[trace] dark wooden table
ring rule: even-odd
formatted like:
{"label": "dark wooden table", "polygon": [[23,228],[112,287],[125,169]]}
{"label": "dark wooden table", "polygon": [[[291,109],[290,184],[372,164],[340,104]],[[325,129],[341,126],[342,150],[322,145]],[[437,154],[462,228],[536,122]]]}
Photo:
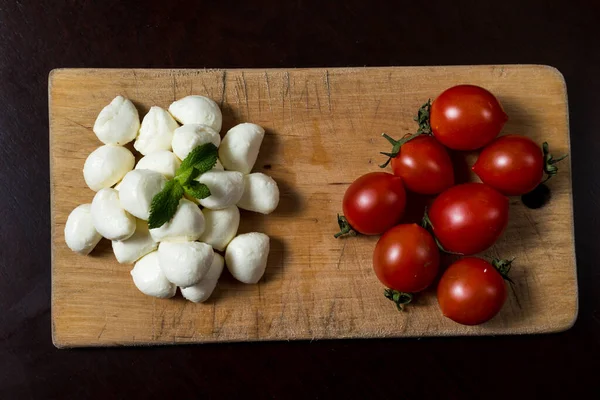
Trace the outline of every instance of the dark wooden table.
{"label": "dark wooden table", "polygon": [[[480,1],[410,2],[344,1],[335,6],[325,2],[292,1],[246,2],[222,2],[144,1],[127,7],[120,1],[0,0],[0,398],[121,398],[146,397],[213,398],[255,395],[262,398],[538,398],[600,394],[600,238],[600,180],[597,176],[600,152],[600,46],[600,7],[589,0],[553,1]],[[566,77],[569,94],[580,311],[576,325],[565,333],[541,336],[389,340],[346,340],[307,342],[203,345],[178,347],[58,350],[52,345],[50,331],[50,254],[47,83],[49,70],[59,67],[284,67],[491,64],[498,63],[538,63],[556,66]]]}

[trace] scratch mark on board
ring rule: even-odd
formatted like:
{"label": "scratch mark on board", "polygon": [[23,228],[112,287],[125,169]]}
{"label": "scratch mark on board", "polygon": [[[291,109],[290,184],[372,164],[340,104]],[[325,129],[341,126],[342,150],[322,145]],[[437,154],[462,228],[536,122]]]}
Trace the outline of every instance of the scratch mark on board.
{"label": "scratch mark on board", "polygon": [[320,112],[321,110],[321,105],[320,101],[319,92],[317,88],[317,84],[316,83],[314,84],[315,90],[317,105],[318,108]]}
{"label": "scratch mark on board", "polygon": [[220,108],[222,109],[225,101],[226,95],[226,91],[227,75],[227,71],[225,70],[223,70],[222,79],[222,91],[221,95]]}
{"label": "scratch mark on board", "polygon": [[267,91],[269,102],[269,109],[272,113],[271,97],[271,93],[269,79],[267,71],[264,72],[264,73],[266,84]]}
{"label": "scratch mark on board", "polygon": [[173,71],[171,72],[172,82],[173,100],[174,102],[176,99],[176,81],[175,76]]}
{"label": "scratch mark on board", "polygon": [[247,116],[249,120],[250,118],[249,104],[248,97],[248,93],[247,84],[244,72],[242,70],[242,80],[244,92],[246,109],[247,111]]}
{"label": "scratch mark on board", "polygon": [[103,334],[104,333],[106,329],[107,323],[105,322],[100,332],[97,337],[97,339],[100,339]]}
{"label": "scratch mark on board", "polygon": [[336,269],[338,269],[339,271],[340,267],[341,261],[343,257],[347,243],[347,240],[344,240],[344,243],[340,253],[340,255],[337,262]]}
{"label": "scratch mark on board", "polygon": [[329,71],[327,70],[326,69],[325,81],[327,90],[328,104],[329,111],[331,112],[332,109],[331,104],[331,92],[329,75]]}

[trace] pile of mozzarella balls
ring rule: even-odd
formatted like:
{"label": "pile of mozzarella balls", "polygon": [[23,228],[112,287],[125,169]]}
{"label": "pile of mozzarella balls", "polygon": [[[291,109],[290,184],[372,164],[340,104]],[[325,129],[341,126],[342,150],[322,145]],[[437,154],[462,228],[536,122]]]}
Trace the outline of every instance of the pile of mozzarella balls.
{"label": "pile of mozzarella balls", "polygon": [[[210,298],[225,265],[236,279],[245,283],[257,283],[265,272],[269,248],[269,236],[255,232],[237,235],[240,218],[239,208],[265,214],[273,212],[279,203],[279,188],[273,178],[261,173],[251,173],[264,136],[264,129],[256,124],[243,123],[234,127],[221,139],[222,113],[214,100],[201,96],[192,95],[173,102],[167,110],[153,106],[140,122],[137,109],[130,100],[119,95],[100,112],[92,130],[104,145],[97,148],[86,159],[83,170],[85,182],[96,193],[91,204],[80,205],[71,212],[65,226],[65,242],[71,250],[84,255],[89,254],[103,237],[112,241],[112,248],[119,263],[135,264],[131,272],[134,284],[144,294],[160,298],[174,297],[178,286],[185,298],[193,302],[202,302]],[[149,229],[148,222],[152,200],[174,176],[183,159],[196,147],[210,142],[218,147],[218,160],[213,169],[200,175],[196,180],[206,185],[212,194],[204,199],[182,198],[172,219],[158,228]],[[137,164],[131,151],[123,146],[134,140],[133,148],[143,155]]]}

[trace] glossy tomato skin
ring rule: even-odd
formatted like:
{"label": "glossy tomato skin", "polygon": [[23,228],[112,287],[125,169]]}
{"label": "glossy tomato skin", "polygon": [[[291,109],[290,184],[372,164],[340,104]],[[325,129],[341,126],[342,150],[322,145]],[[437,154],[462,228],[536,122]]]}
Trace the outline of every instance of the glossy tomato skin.
{"label": "glossy tomato skin", "polygon": [[438,141],[449,148],[457,150],[474,150],[482,147],[489,143],[498,135],[508,118],[501,105],[494,95],[485,89],[472,85],[459,85],[447,89],[435,99],[431,106],[430,113],[430,123],[433,134]]}
{"label": "glossy tomato skin", "polygon": [[401,178],[385,172],[372,172],[364,175],[355,180],[346,190],[343,200],[343,211],[344,215],[353,229],[362,234],[369,235],[376,235],[381,234],[398,223],[404,212],[406,201],[406,193]]}
{"label": "glossy tomato skin", "polygon": [[506,284],[498,271],[489,263],[482,259],[474,257],[466,257],[452,264],[443,274],[438,285],[437,292],[438,302],[444,316],[464,325],[476,325],[487,321],[493,317],[499,312],[506,300],[507,296]]}
{"label": "glossy tomato skin", "polygon": [[484,148],[472,168],[482,181],[495,189],[508,196],[516,196],[531,192],[540,184],[544,174],[544,157],[541,148],[532,140],[526,137],[518,135],[506,135],[498,138]]}
{"label": "glossy tomato skin", "polygon": [[441,193],[433,202],[428,211],[428,215],[432,225],[433,232],[445,250],[466,255],[474,254],[485,250],[494,244],[507,226],[509,206],[508,198],[489,186],[482,183],[467,183],[455,186]]}
{"label": "glossy tomato skin", "polygon": [[402,224],[392,228],[382,235],[377,244],[373,256],[373,266],[376,276],[386,287],[403,292],[412,293],[421,291],[428,287],[435,279],[439,268],[440,256],[438,248],[431,234],[417,224]]}
{"label": "glossy tomato skin", "polygon": [[450,187],[454,184],[454,174],[452,161],[446,149],[434,138],[430,136],[422,135],[403,144],[398,155],[392,160],[391,164],[395,175],[402,177],[404,183],[407,189],[413,192],[421,194],[437,194]]}

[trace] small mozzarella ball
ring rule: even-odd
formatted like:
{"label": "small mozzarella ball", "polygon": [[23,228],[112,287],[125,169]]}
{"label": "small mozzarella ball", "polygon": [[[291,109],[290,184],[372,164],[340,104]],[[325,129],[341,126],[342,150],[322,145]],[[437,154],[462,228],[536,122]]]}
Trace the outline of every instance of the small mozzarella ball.
{"label": "small mozzarella ball", "polygon": [[126,173],[132,170],[135,163],[135,159],[132,153],[124,147],[111,145],[105,145],[98,148],[89,154],[84,164],[83,173],[85,181],[89,188],[95,191],[105,188],[110,188],[122,179]]}
{"label": "small mozzarella ball", "polygon": [[250,123],[242,123],[230,129],[224,137],[219,150],[219,157],[225,169],[229,170],[238,171],[246,174],[250,173],[256,161],[265,133],[264,129],[258,125]]}
{"label": "small mozzarella ball", "polygon": [[97,192],[93,199],[91,206],[91,211],[93,223],[96,230],[104,237],[110,240],[125,240],[134,234],[136,227],[135,219],[132,215],[122,208],[119,199],[119,192],[111,188],[105,188]]}
{"label": "small mozzarella ball", "polygon": [[169,111],[181,124],[201,124],[209,126],[217,132],[220,132],[222,124],[222,114],[217,104],[212,100],[206,97],[197,95],[190,95],[174,102],[169,107]]}
{"label": "small mozzarella ball", "polygon": [[102,237],[95,228],[92,220],[91,209],[91,204],[82,204],[75,208],[69,215],[64,229],[65,241],[68,247],[73,251],[80,254],[85,255],[89,254],[95,247]]}
{"label": "small mozzarella ball", "polygon": [[195,148],[206,143],[212,143],[218,148],[220,144],[220,136],[216,131],[207,125],[193,124],[186,124],[176,129],[173,136],[172,145],[173,151],[178,158],[182,160]]}
{"label": "small mozzarella ball", "polygon": [[139,116],[137,110],[131,101],[121,96],[117,96],[112,100],[110,104],[103,108],[97,118],[94,125],[93,130],[99,140],[106,144],[119,145],[121,146],[130,142],[136,138],[140,125]]}
{"label": "small mozzarella ball", "polygon": [[159,298],[169,298],[175,295],[177,288],[176,286],[167,280],[159,265],[159,259],[157,250],[146,255],[137,262],[131,272],[130,272],[136,287],[143,293],[147,295]]}
{"label": "small mozzarella ball", "polygon": [[216,286],[224,266],[224,260],[222,256],[218,254],[214,254],[213,262],[205,276],[196,284],[188,287],[182,287],[181,292],[184,298],[195,303],[204,302],[211,296]]}
{"label": "small mozzarella ball", "polygon": [[134,169],[145,169],[161,173],[166,179],[173,179],[177,170],[180,166],[181,162],[173,152],[169,151],[159,151],[148,154],[140,159]]}
{"label": "small mozzarella ball", "polygon": [[192,202],[186,199],[181,199],[176,212],[172,219],[158,228],[150,229],[150,233],[155,241],[160,242],[164,241],[179,242],[193,241],[197,240],[204,231],[205,226],[205,222],[203,214],[199,207]]}
{"label": "small mozzarella ball", "polygon": [[148,222],[138,219],[136,221],[136,229],[133,235],[128,239],[121,241],[112,241],[112,247],[116,258],[119,263],[133,263],[145,255],[157,249],[158,245],[152,238],[149,232]]}
{"label": "small mozzarella ball", "polygon": [[225,261],[228,269],[234,278],[244,283],[252,284],[258,282],[264,274],[266,267],[269,250],[269,237],[262,233],[253,232],[239,235],[232,240],[227,247],[225,255]]}
{"label": "small mozzarella ball", "polygon": [[120,184],[119,193],[119,197],[121,205],[124,209],[136,217],[147,221],[149,218],[150,210],[153,197],[163,189],[167,181],[163,175],[157,172],[145,169],[137,169],[127,173]]}
{"label": "small mozzarella ball", "polygon": [[215,249],[223,252],[227,246],[237,233],[240,220],[240,213],[238,207],[234,206],[229,206],[229,207],[219,210],[204,209],[203,213],[205,218],[205,228],[204,233],[200,236],[199,240],[210,245]]}
{"label": "small mozzarella ball", "polygon": [[115,185],[114,184],[113,188],[118,191],[120,190],[120,185],[121,187],[122,180],[120,181]]}
{"label": "small mozzarella ball", "polygon": [[209,188],[211,195],[203,199],[199,199],[199,203],[204,207],[211,209],[223,209],[236,204],[241,198],[244,189],[243,176],[240,172],[232,171],[209,171],[199,176],[196,180],[204,184]]}
{"label": "small mozzarella ball", "polygon": [[153,105],[143,119],[139,131],[139,135],[134,143],[134,148],[142,154],[145,155],[158,151],[165,150],[171,150],[171,144],[174,132],[179,126],[170,114],[165,110],[159,107]]}
{"label": "small mozzarella ball", "polygon": [[279,202],[279,190],[276,182],[270,177],[262,173],[252,173],[244,177],[244,191],[240,200],[237,204],[239,208],[264,214],[269,214],[275,210]]}
{"label": "small mozzarella ball", "polygon": [[214,253],[212,247],[207,244],[199,242],[182,242],[178,243],[168,242],[161,242],[158,249],[159,264],[164,274],[169,281],[178,286],[185,287],[193,285],[200,281],[208,271],[213,261]]}

